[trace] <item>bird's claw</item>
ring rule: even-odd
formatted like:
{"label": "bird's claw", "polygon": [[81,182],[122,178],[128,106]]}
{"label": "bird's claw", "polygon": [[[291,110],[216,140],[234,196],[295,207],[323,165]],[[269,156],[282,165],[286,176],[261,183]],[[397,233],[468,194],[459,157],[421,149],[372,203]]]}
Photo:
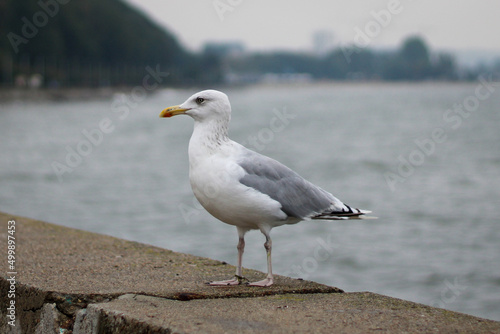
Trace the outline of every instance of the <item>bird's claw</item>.
{"label": "bird's claw", "polygon": [[237,275],[235,275],[233,279],[220,281],[216,281],[208,282],[207,284],[211,286],[228,286],[239,285],[243,283],[245,281],[249,281],[245,277]]}
{"label": "bird's claw", "polygon": [[266,279],[259,281],[247,284],[250,286],[261,287],[268,287],[272,285],[273,285],[273,278],[266,278]]}

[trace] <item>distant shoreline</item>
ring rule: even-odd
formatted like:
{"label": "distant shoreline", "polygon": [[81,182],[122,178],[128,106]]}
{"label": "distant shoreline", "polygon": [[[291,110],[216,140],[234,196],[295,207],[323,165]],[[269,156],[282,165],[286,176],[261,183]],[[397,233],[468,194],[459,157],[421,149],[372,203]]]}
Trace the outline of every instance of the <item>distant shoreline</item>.
{"label": "distant shoreline", "polygon": [[91,88],[83,88],[59,88],[55,89],[51,88],[41,88],[37,89],[31,88],[0,88],[0,101],[5,102],[20,101],[18,100],[29,101],[55,101],[97,99],[106,99],[110,98],[115,94],[129,91],[131,88],[121,87]]}
{"label": "distant shoreline", "polygon": [[[0,87],[0,102],[29,101],[61,101],[90,100],[110,99],[116,94],[128,94],[133,87],[122,86],[120,87],[98,87],[52,88],[22,88]],[[377,85],[384,86],[399,85],[403,84],[408,85],[467,85],[475,83],[468,81],[368,81],[328,81],[294,82],[287,82],[259,83],[243,85],[226,85],[222,84],[205,86],[194,87],[179,86],[181,87],[161,87],[158,91],[165,89],[191,89],[195,90],[212,88],[221,89],[228,87],[246,88],[259,86],[270,87],[290,87],[335,86],[367,86]]]}

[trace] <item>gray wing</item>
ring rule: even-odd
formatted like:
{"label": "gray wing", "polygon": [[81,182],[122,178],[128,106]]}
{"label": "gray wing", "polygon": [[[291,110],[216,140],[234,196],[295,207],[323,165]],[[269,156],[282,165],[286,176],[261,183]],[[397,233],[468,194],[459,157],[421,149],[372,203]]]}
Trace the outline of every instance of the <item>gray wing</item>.
{"label": "gray wing", "polygon": [[255,189],[269,196],[280,203],[283,211],[290,217],[301,218],[299,219],[314,218],[315,216],[349,213],[353,213],[353,211],[339,200],[329,193],[309,182],[287,167],[277,161],[249,150],[247,150],[238,164],[247,172],[240,180],[242,184]]}

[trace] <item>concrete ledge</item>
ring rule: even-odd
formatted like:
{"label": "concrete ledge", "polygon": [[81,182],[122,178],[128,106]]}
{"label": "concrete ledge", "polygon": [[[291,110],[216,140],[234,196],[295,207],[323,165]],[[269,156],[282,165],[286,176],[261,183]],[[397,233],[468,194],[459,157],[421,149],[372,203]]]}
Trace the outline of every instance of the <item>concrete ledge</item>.
{"label": "concrete ledge", "polygon": [[[405,331],[448,332],[500,332],[500,322],[492,321],[370,293],[342,293],[340,289],[308,281],[278,276],[275,285],[269,288],[258,288],[245,286],[229,287],[213,287],[205,285],[206,281],[227,278],[234,273],[235,267],[219,261],[178,253],[155,247],[64,227],[21,217],[0,213],[0,249],[7,250],[7,221],[14,220],[16,225],[15,326],[9,325],[6,312],[11,299],[6,294],[11,288],[6,260],[1,261],[0,333],[116,333],[225,332],[343,332],[350,333],[374,331],[397,332]],[[266,274],[248,269],[243,272],[251,281],[259,279]]]}

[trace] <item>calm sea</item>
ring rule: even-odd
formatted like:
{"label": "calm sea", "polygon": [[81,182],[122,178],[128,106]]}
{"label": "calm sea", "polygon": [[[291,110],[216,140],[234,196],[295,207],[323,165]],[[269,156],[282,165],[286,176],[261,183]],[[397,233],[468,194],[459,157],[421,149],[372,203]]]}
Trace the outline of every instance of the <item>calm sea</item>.
{"label": "calm sea", "polygon": [[[477,81],[469,84],[317,84],[305,86],[261,86],[225,89],[234,106],[230,134],[233,139],[282,162],[352,206],[372,210],[378,220],[338,222],[306,222],[273,230],[273,263],[275,273],[308,279],[342,288],[347,291],[370,291],[492,319],[500,320],[500,86]],[[202,210],[194,198],[189,185],[187,148],[193,121],[183,116],[162,120],[157,115],[165,107],[183,102],[194,90],[162,90],[145,97],[138,88],[107,99],[76,101],[2,102],[0,106],[0,210],[56,223],[225,261],[235,264],[237,235],[234,227],[221,223]],[[266,271],[263,235],[258,232],[248,234],[243,266]]]}

